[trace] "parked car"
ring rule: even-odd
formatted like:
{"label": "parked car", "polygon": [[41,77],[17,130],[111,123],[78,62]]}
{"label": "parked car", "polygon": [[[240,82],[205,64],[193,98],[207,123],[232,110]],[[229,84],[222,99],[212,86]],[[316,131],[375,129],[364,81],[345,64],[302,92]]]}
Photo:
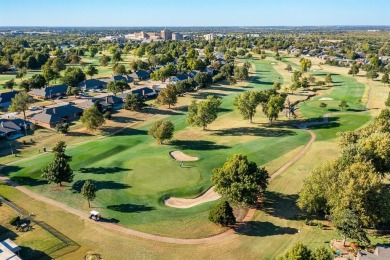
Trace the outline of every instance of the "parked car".
{"label": "parked car", "polygon": [[32,106],[28,108],[30,111],[35,111],[40,109],[42,107],[36,106]]}

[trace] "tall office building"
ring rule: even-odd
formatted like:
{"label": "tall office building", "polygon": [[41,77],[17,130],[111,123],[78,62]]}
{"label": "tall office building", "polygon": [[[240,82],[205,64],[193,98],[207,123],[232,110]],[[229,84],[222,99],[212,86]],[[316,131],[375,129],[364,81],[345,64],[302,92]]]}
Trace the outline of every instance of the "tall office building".
{"label": "tall office building", "polygon": [[172,33],[172,40],[183,40],[183,34],[177,33]]}
{"label": "tall office building", "polygon": [[169,29],[165,29],[161,31],[161,37],[165,40],[172,40],[172,31],[168,30]]}

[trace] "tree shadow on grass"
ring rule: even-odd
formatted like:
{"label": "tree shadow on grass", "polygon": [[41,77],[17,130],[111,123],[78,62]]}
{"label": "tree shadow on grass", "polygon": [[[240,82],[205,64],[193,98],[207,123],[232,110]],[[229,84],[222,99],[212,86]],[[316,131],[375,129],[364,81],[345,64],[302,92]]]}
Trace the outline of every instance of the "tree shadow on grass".
{"label": "tree shadow on grass", "polygon": [[263,237],[277,235],[291,234],[295,234],[299,231],[295,228],[277,226],[272,223],[267,221],[267,222],[250,221],[241,226],[239,226],[236,230],[237,233],[243,235],[250,236]]}
{"label": "tree shadow on grass", "polygon": [[298,194],[284,194],[276,192],[267,191],[264,196],[264,203],[262,206],[262,210],[266,213],[272,216],[280,218],[287,219],[291,220],[304,213],[303,211],[299,209],[296,203],[298,198]]}
{"label": "tree shadow on grass", "polygon": [[111,174],[123,172],[127,171],[131,171],[131,169],[124,168],[118,167],[90,167],[88,168],[81,168],[78,170],[80,173],[84,173],[101,174]]}
{"label": "tree shadow on grass", "polygon": [[296,135],[296,132],[292,131],[293,130],[279,129],[272,129],[253,127],[239,127],[237,128],[233,128],[215,131],[212,135],[221,136],[253,136],[274,137],[278,137],[290,135]]}
{"label": "tree shadow on grass", "polygon": [[191,141],[193,140],[174,140],[169,143],[177,149],[182,150],[209,150],[226,149],[231,147],[227,147],[229,146],[215,144],[214,142],[201,140]]}
{"label": "tree shadow on grass", "polygon": [[146,113],[161,115],[182,115],[182,113],[170,110],[156,109],[158,108],[148,107],[150,108],[145,108],[143,111]]}
{"label": "tree shadow on grass", "polygon": [[113,114],[111,119],[110,120],[115,122],[124,123],[130,123],[142,121],[144,120],[140,120],[135,118],[123,116],[117,116],[114,114]]}
{"label": "tree shadow on grass", "polygon": [[[109,189],[116,190],[131,188],[131,186],[126,184],[116,182],[112,181],[93,181],[93,183],[96,187],[97,190]],[[80,193],[83,186],[86,180],[77,180],[72,186],[73,193]]]}
{"label": "tree shadow on grass", "polygon": [[147,131],[143,130],[135,129],[131,128],[115,127],[101,127],[102,135],[106,136],[111,135],[120,136],[139,135],[147,135]]}
{"label": "tree shadow on grass", "polygon": [[199,99],[205,99],[209,96],[213,96],[219,98],[223,98],[223,97],[228,95],[223,93],[207,92],[201,92],[194,94],[194,98]]}
{"label": "tree shadow on grass", "polygon": [[37,186],[44,185],[48,184],[48,181],[44,180],[36,179],[26,176],[14,176],[9,179],[12,180],[12,181],[17,183],[17,184],[29,186]]}
{"label": "tree shadow on grass", "polygon": [[154,210],[156,208],[152,207],[143,205],[131,204],[120,204],[118,205],[111,205],[107,206],[107,210],[108,209],[115,211],[126,213],[137,213]]}
{"label": "tree shadow on grass", "polygon": [[226,87],[220,86],[213,86],[212,89],[215,90],[223,91],[234,92],[242,92],[246,90],[241,87],[228,87],[224,86]]}
{"label": "tree shadow on grass", "polygon": [[21,250],[20,251],[20,255],[22,259],[26,259],[26,260],[30,259],[31,260],[36,259],[43,260],[47,260],[54,259],[48,255],[44,252],[39,250],[31,249],[33,248],[22,246],[20,246]]}
{"label": "tree shadow on grass", "polygon": [[[0,171],[1,175],[6,176],[8,176],[10,173],[14,173],[19,171],[23,168],[22,167],[11,165],[0,165]],[[4,168],[1,168],[2,167]]]}

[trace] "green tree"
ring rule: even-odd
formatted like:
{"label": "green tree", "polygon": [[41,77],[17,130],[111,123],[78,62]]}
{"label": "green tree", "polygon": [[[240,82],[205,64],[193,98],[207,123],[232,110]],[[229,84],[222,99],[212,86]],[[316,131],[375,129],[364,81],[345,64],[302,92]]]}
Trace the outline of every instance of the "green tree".
{"label": "green tree", "polygon": [[379,77],[379,75],[376,70],[369,70],[368,72],[367,70],[366,76],[367,78],[373,80]]}
{"label": "green tree", "polygon": [[285,69],[290,72],[293,70],[292,66],[289,64],[288,64]]}
{"label": "green tree", "polygon": [[388,95],[387,101],[386,99],[385,105],[388,107],[390,107],[390,92]]}
{"label": "green tree", "polygon": [[249,122],[252,123],[253,116],[255,115],[257,107],[260,103],[261,101],[261,97],[260,92],[256,91],[246,91],[236,96],[233,104],[237,110],[238,110],[245,120],[249,119]]}
{"label": "green tree", "polygon": [[162,144],[165,140],[169,140],[172,139],[174,131],[174,126],[172,122],[170,121],[162,120],[158,120],[160,121],[155,122],[151,128],[150,128],[148,133],[154,138],[156,139],[159,144]]}
{"label": "green tree", "polygon": [[30,99],[30,96],[25,92],[20,92],[13,98],[11,100],[12,102],[9,108],[10,111],[15,112],[23,112],[23,116],[25,120],[26,119],[26,115],[25,112],[28,108],[28,104]]}
{"label": "green tree", "polygon": [[94,106],[93,106],[89,108],[85,110],[84,110],[83,114],[80,119],[83,124],[85,124],[87,129],[93,131],[105,123],[105,121],[102,113]]}
{"label": "green tree", "polygon": [[281,88],[281,83],[280,83],[277,81],[276,80],[273,84],[273,89],[276,90],[280,90]]}
{"label": "green tree", "polygon": [[385,87],[385,84],[390,84],[388,83],[390,83],[389,74],[388,73],[384,73],[381,79],[381,83],[383,83]]}
{"label": "green tree", "polygon": [[67,85],[73,87],[77,87],[78,84],[86,79],[86,75],[84,73],[81,69],[82,68],[72,67],[68,67],[65,72],[63,77],[62,78],[62,82]]}
{"label": "green tree", "polygon": [[83,186],[82,185],[81,193],[84,198],[88,201],[88,205],[90,209],[90,202],[94,200],[96,197],[97,188],[96,187],[91,180],[86,180]]}
{"label": "green tree", "polygon": [[265,104],[263,104],[263,110],[264,114],[268,117],[269,120],[271,125],[272,125],[273,121],[277,119],[280,112],[283,111],[284,108],[285,98],[280,95],[272,95],[269,99],[269,101]]}
{"label": "green tree", "polygon": [[23,79],[23,78],[27,73],[28,72],[26,67],[21,67],[23,68],[20,68],[16,76],[16,78],[20,78]]}
{"label": "green tree", "polygon": [[138,94],[127,94],[124,104],[124,107],[126,110],[137,111],[141,110],[145,105],[144,100],[140,98]]}
{"label": "green tree", "polygon": [[41,74],[35,74],[28,80],[30,87],[30,89],[40,89],[44,87],[47,83],[45,77]]}
{"label": "green tree", "polygon": [[55,80],[59,78],[60,78],[60,74],[59,71],[58,71],[52,67],[51,66],[49,62],[47,62],[47,63],[43,65],[41,69],[42,71],[42,73],[47,82],[50,83],[50,81]]}
{"label": "green tree", "polygon": [[319,106],[324,109],[327,107],[327,104],[323,102],[321,102]]}
{"label": "green tree", "polygon": [[348,107],[349,107],[349,106],[345,100],[342,100],[339,105],[339,107],[343,110]]}
{"label": "green tree", "polygon": [[123,64],[116,63],[113,67],[113,71],[115,75],[123,75],[127,73],[126,68]]}
{"label": "green tree", "polygon": [[162,90],[159,94],[156,100],[156,103],[160,105],[168,105],[168,108],[172,107],[171,106],[171,105],[175,105],[177,102],[177,93],[176,88],[172,85],[167,85],[167,87]]}
{"label": "green tree", "polygon": [[370,241],[367,236],[367,232],[363,229],[363,225],[360,221],[357,215],[351,210],[347,209],[344,209],[337,213],[333,215],[333,223],[336,228],[340,234],[344,236],[344,247],[347,238],[355,239],[364,245],[369,245]]}
{"label": "green tree", "polygon": [[334,255],[330,249],[324,246],[320,246],[314,250],[312,254],[314,259],[317,260],[334,260]]}
{"label": "green tree", "polygon": [[325,83],[328,84],[332,84],[333,82],[333,80],[331,74],[327,74],[325,78]]}
{"label": "green tree", "polygon": [[268,185],[269,174],[265,168],[259,168],[255,162],[248,160],[247,156],[237,154],[227,160],[221,168],[217,168],[212,171],[211,181],[214,186],[214,190],[228,200],[237,204],[252,205],[256,204],[260,195],[264,192]]}
{"label": "green tree", "polygon": [[232,207],[230,205],[227,201],[221,201],[220,203],[216,205],[210,210],[208,218],[214,223],[219,224],[223,226],[230,226],[235,224],[236,222],[235,216],[234,216]]}
{"label": "green tree", "polygon": [[308,78],[308,81],[312,84],[313,84],[317,81],[316,80],[314,76],[310,74]]}
{"label": "green tree", "polygon": [[107,85],[107,90],[111,92],[116,96],[117,93],[122,92],[127,89],[130,89],[129,85],[124,80],[121,80],[117,81],[110,81]]}
{"label": "green tree", "polygon": [[121,61],[122,61],[121,53],[120,51],[116,51],[113,55],[112,57],[112,61],[113,63],[117,63]]}
{"label": "green tree", "polygon": [[300,61],[300,65],[302,73],[303,72],[307,72],[309,68],[310,69],[312,65],[312,64],[310,60],[306,58],[302,58]]}
{"label": "green tree", "polygon": [[312,251],[306,246],[302,243],[300,242],[296,242],[292,248],[283,256],[278,258],[278,260],[314,260],[312,253]]}
{"label": "green tree", "polygon": [[199,74],[198,72],[194,78],[194,79],[197,84],[199,88],[204,88],[210,86],[212,82],[212,76],[205,72],[200,72]]}
{"label": "green tree", "polygon": [[63,123],[58,123],[55,128],[58,133],[64,134],[68,133],[70,126],[70,124],[65,122]]}
{"label": "green tree", "polygon": [[3,86],[5,89],[9,89],[13,90],[13,89],[15,85],[15,81],[16,80],[12,79],[8,81],[6,81],[3,85]]}
{"label": "green tree", "polygon": [[86,68],[85,73],[86,75],[90,76],[91,80],[93,76],[97,74],[98,74],[98,70],[95,66],[91,65],[90,65]]}
{"label": "green tree", "polygon": [[62,182],[72,182],[74,175],[73,171],[68,163],[72,160],[72,157],[65,154],[65,150],[66,146],[65,142],[59,141],[53,149],[54,154],[54,158],[47,166],[42,169],[42,177],[51,183],[56,183],[62,186]]}
{"label": "green tree", "polygon": [[204,131],[206,129],[207,125],[211,123],[217,118],[218,114],[218,110],[221,104],[221,99],[210,95],[204,101],[196,102],[194,99],[190,105],[189,104],[188,111],[189,111],[187,119],[187,123],[192,126],[202,126]]}
{"label": "green tree", "polygon": [[353,76],[353,77],[359,73],[359,66],[355,63],[354,63],[348,72],[348,74]]}
{"label": "green tree", "polygon": [[101,66],[107,66],[108,64],[111,60],[110,56],[107,56],[103,54],[99,59],[99,62]]}
{"label": "green tree", "polygon": [[98,48],[95,46],[91,46],[89,47],[90,57],[94,58],[93,57],[98,53]]}

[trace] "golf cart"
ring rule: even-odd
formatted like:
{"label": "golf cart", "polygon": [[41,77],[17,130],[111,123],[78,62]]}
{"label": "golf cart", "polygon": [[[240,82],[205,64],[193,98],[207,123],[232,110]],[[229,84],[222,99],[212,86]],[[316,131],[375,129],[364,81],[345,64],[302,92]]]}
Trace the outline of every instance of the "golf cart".
{"label": "golf cart", "polygon": [[89,217],[91,219],[96,220],[94,221],[99,221],[101,217],[100,213],[96,211],[94,211],[94,210],[90,212]]}

